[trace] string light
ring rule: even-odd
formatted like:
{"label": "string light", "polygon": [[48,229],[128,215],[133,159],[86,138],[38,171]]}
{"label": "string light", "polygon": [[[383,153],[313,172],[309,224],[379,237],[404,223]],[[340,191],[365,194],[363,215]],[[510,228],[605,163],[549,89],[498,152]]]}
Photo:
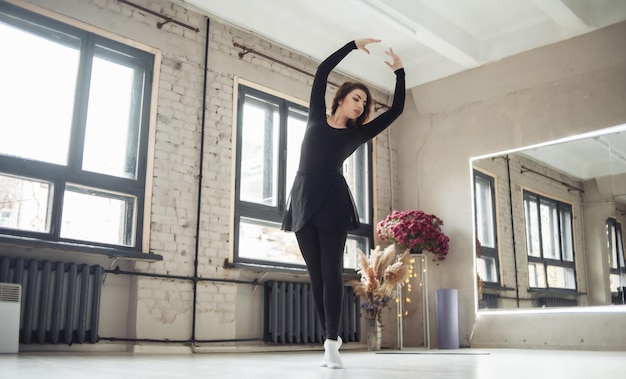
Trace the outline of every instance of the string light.
{"label": "string light", "polygon": [[[416,270],[414,266],[415,262],[415,258],[412,257],[410,261],[409,270],[409,275],[405,282],[405,286],[407,294],[404,300],[404,303],[407,304],[411,303],[410,295],[412,291],[412,286],[411,281],[410,283],[411,278],[418,278],[418,270]],[[424,267],[424,262],[425,258],[421,256],[420,260],[421,266]],[[404,306],[404,316],[408,316],[409,314],[408,310]],[[424,287],[422,282],[420,279],[419,286]],[[422,271],[424,274],[427,270],[423,267]],[[398,317],[403,317],[399,313]],[[396,299],[396,302],[399,302],[399,299]]]}
{"label": "string light", "polygon": [[[418,271],[415,267],[416,259],[412,256],[409,265],[409,273],[408,278],[404,281],[404,285],[397,287],[396,305],[398,318],[399,319],[398,326],[399,336],[404,327],[402,320],[403,317],[409,317],[409,312],[408,307],[411,303],[411,294],[413,291],[413,283],[411,282],[411,278],[418,278],[418,272],[420,273],[418,281],[421,293],[426,298],[427,294],[424,294],[424,286],[425,288],[424,278],[426,278],[426,256],[422,254],[419,258],[420,269]],[[425,299],[422,299],[422,308],[426,306],[424,303]],[[406,288],[406,293],[401,292],[403,288]],[[425,337],[428,338],[428,345],[430,345],[430,337]],[[397,341],[401,341],[402,337],[398,336],[399,340]],[[426,336],[427,332],[425,328],[424,335]],[[404,300],[400,300],[400,297],[404,297]],[[402,346],[402,342],[398,343]]]}

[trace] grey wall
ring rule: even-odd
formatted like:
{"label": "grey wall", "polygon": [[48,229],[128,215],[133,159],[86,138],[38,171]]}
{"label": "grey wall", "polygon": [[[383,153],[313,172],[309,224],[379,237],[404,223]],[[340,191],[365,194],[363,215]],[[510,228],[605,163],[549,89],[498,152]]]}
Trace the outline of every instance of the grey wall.
{"label": "grey wall", "polygon": [[626,123],[626,23],[620,23],[595,32],[560,43],[531,51],[454,76],[413,88],[411,92],[414,108],[404,116],[399,127],[401,138],[395,141],[398,152],[397,176],[399,181],[396,206],[401,209],[420,208],[443,219],[446,231],[451,239],[451,250],[448,260],[430,269],[431,335],[436,336],[436,325],[434,317],[434,291],[439,288],[457,288],[459,292],[460,335],[462,344],[482,347],[624,348],[626,337],[626,318],[623,314],[591,313],[582,315],[570,313],[531,316],[527,314],[481,314],[476,318],[470,183],[469,158],[521,147]]}

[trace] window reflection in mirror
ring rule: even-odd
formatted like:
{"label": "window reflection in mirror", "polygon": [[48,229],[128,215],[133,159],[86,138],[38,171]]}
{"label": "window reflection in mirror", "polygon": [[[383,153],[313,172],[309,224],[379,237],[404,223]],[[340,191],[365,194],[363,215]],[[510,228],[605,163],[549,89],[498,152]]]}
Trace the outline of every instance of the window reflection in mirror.
{"label": "window reflection in mirror", "polygon": [[609,218],[606,223],[607,231],[608,256],[610,271],[609,279],[611,291],[613,295],[613,304],[625,304],[626,296],[625,292],[626,286],[626,266],[625,261],[621,223],[614,218]]}
{"label": "window reflection in mirror", "polygon": [[498,257],[497,245],[495,207],[494,178],[474,169],[475,206],[476,212],[476,238],[478,243],[477,248],[481,250],[477,252],[477,268],[478,274],[485,283],[495,284],[499,282]]}
{"label": "window reflection in mirror", "polygon": [[616,127],[548,143],[472,159],[472,176],[476,246],[476,263],[477,275],[482,281],[481,298],[477,300],[479,309],[535,309],[540,308],[624,304],[626,284],[626,260],[621,226],[626,220],[626,124]]}

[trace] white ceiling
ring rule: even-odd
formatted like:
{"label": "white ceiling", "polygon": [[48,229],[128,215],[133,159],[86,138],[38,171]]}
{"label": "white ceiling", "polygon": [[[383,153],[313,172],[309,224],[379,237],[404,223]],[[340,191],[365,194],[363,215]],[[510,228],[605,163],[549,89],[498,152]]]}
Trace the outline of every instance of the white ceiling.
{"label": "white ceiling", "polygon": [[[210,17],[263,37],[278,45],[320,61],[348,41],[368,37],[382,39],[382,43],[369,49],[373,57],[369,59],[362,53],[352,53],[337,67],[342,72],[386,90],[393,90],[394,77],[383,61],[387,59],[384,50],[391,46],[402,58],[407,74],[407,88],[412,87],[442,78],[526,51],[572,38],[618,22],[626,20],[626,0],[174,0],[185,6],[205,13]],[[608,140],[607,137],[586,139],[529,151],[528,155],[576,178],[585,179],[592,177],[626,172],[626,161],[615,157],[626,158],[626,130]]]}
{"label": "white ceiling", "polygon": [[598,179],[602,182],[603,190],[610,188],[616,201],[626,205],[626,124],[616,126],[558,140],[546,142],[532,146],[523,147],[508,151],[504,151],[473,158],[473,162],[495,157],[508,155],[513,153],[522,155],[545,166],[576,180],[583,181]]}
{"label": "white ceiling", "polygon": [[588,137],[527,149],[521,152],[534,160],[542,162],[557,170],[581,180],[588,180],[596,177],[622,174],[626,173],[626,124],[599,132],[603,134],[594,133]]}
{"label": "white ceiling", "polygon": [[314,0],[177,0],[183,5],[204,11],[208,15],[263,37],[277,44],[320,61],[346,42],[355,39],[369,37],[382,39],[382,43],[371,50],[374,59],[363,59],[364,55],[352,53],[337,68],[343,72],[386,90],[393,89],[394,78],[387,66],[383,64],[385,48],[391,47],[401,56],[407,72],[407,88],[413,87],[529,50],[571,38],[626,19],[626,0]]}

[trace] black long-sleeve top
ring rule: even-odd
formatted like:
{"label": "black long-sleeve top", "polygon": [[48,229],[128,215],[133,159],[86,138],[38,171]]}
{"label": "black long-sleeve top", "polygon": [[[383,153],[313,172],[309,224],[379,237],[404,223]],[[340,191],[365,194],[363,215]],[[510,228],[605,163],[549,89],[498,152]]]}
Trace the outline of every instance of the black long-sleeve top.
{"label": "black long-sleeve top", "polygon": [[301,148],[299,168],[291,190],[290,199],[283,221],[282,230],[298,231],[310,221],[321,229],[344,230],[357,229],[360,224],[357,210],[348,186],[341,172],[343,163],[359,146],[373,138],[388,127],[403,112],[405,100],[405,73],[403,67],[395,71],[396,83],[393,102],[389,109],[371,121],[363,125],[344,129],[333,128],[327,121],[325,96],[327,80],[330,73],[341,60],[357,47],[354,41],[348,43],[327,58],[319,65],[313,82],[309,107],[309,117]]}

